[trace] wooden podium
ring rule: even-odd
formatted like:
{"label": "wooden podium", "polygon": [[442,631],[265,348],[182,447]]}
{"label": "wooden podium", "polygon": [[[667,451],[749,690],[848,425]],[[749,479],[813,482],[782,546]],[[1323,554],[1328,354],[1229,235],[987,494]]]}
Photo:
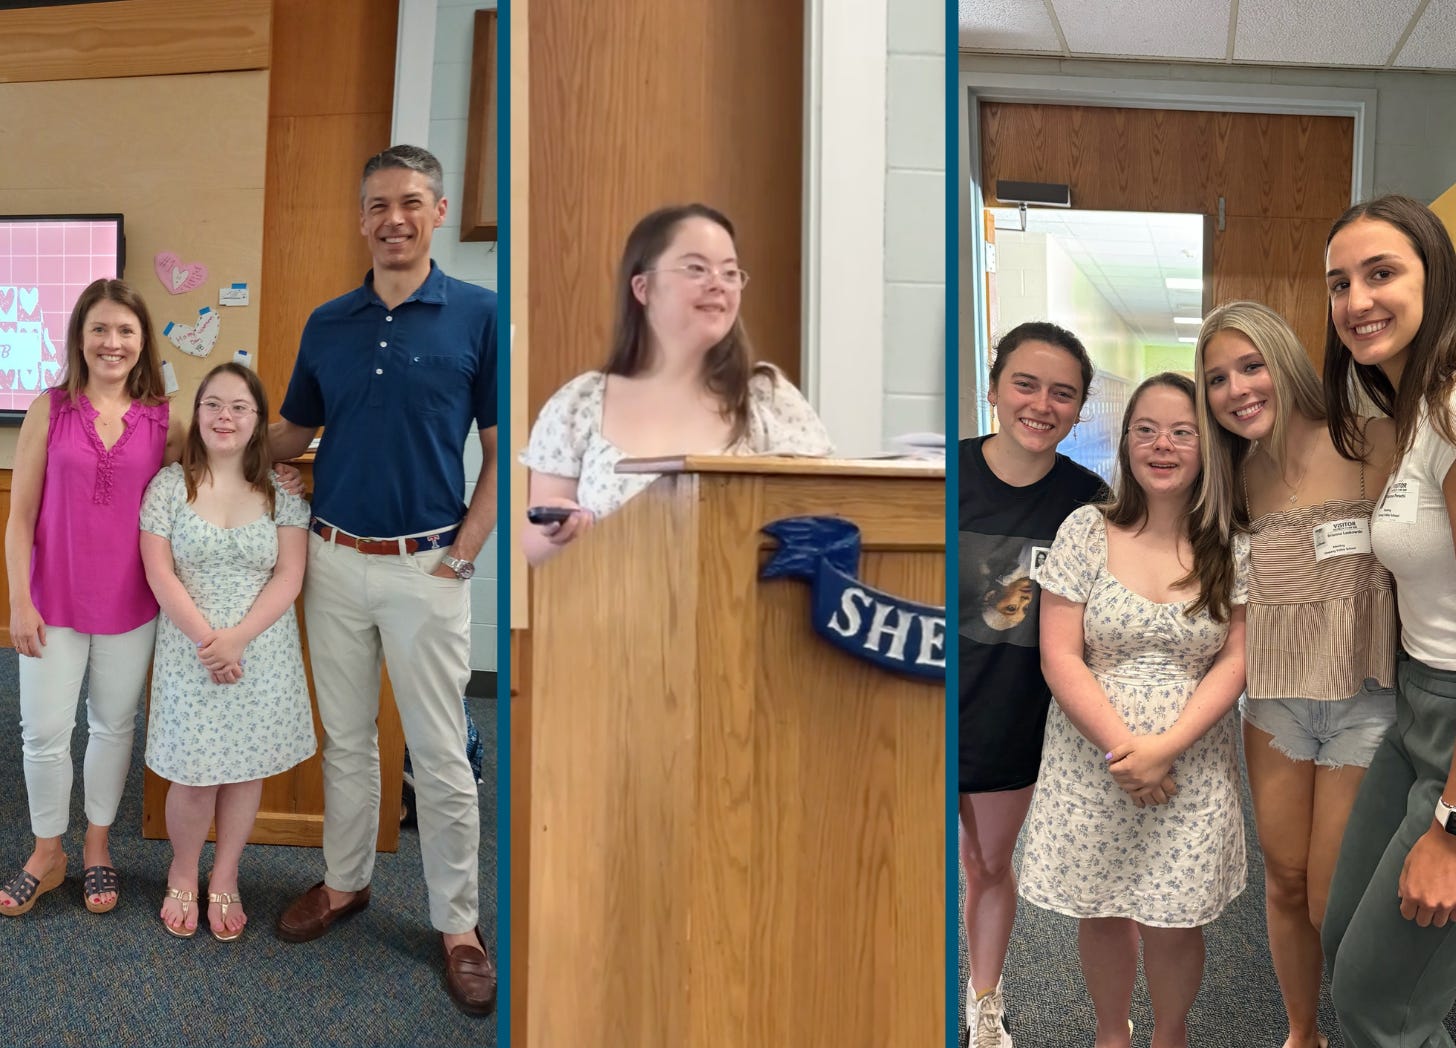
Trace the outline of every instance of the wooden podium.
{"label": "wooden podium", "polygon": [[828,1045],[922,1048],[945,1041],[945,691],[943,685],[891,674],[836,648],[811,631],[807,582],[757,577],[775,542],[758,529],[777,518],[805,515],[845,516],[863,529],[862,580],[896,596],[934,605],[945,604],[944,467],[921,464],[691,456],[621,466],[666,475],[540,570],[533,588],[528,922],[527,1014],[526,1044],[543,1048],[727,1048]]}

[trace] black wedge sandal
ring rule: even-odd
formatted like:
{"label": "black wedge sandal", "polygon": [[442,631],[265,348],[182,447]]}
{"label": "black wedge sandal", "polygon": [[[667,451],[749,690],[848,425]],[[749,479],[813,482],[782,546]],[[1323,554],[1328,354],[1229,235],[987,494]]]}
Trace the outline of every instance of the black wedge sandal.
{"label": "black wedge sandal", "polygon": [[[119,878],[115,868],[107,865],[97,865],[85,868],[83,876],[83,888],[86,907],[90,912],[100,914],[109,912],[115,908],[119,899]],[[109,893],[114,893],[110,902],[102,903],[94,903],[91,896]]]}

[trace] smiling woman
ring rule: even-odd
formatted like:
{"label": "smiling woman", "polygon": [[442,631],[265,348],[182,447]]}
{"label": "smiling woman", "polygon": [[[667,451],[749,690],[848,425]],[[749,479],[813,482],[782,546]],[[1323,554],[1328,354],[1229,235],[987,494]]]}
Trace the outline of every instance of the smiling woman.
{"label": "smiling woman", "polygon": [[605,366],[569,381],[543,407],[520,460],[531,469],[529,504],[534,507],[557,507],[571,512],[564,522],[522,524],[522,545],[532,564],[548,559],[657,479],[656,473],[616,474],[620,459],[688,453],[829,455],[833,449],[822,423],[798,390],[773,365],[757,363],[739,312],[749,275],[740,263],[733,225],[724,214],[701,203],[656,210],[639,221],[626,240],[615,289],[617,308],[611,348]]}

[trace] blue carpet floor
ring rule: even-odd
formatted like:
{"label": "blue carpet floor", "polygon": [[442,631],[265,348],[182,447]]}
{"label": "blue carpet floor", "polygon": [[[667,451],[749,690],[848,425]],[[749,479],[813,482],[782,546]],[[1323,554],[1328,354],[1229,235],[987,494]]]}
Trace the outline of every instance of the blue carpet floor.
{"label": "blue carpet floor", "polygon": [[[417,829],[403,830],[398,853],[378,855],[371,906],[311,944],[286,944],[273,935],[273,921],[294,896],[323,877],[319,849],[251,845],[244,854],[240,885],[251,919],[238,942],[219,944],[203,928],[193,940],[178,940],[165,933],[157,917],[170,858],[170,844],[141,838],[141,772],[146,722],[139,714],[132,770],[112,837],[113,859],[122,880],[120,903],[110,915],[92,915],[84,908],[81,884],[81,761],[85,739],[84,706],[72,747],[77,772],[68,836],[68,880],[22,917],[0,921],[5,991],[0,1000],[1,1046],[347,1046],[495,1046],[495,1018],[473,1019],[458,1012],[445,993],[439,935],[430,928]],[[33,847],[21,764],[16,653],[0,650],[0,882],[20,867]],[[492,697],[468,700],[488,754],[481,794],[481,915],[488,944],[496,934],[495,790],[496,700]],[[212,858],[208,844],[201,863],[204,874]]]}

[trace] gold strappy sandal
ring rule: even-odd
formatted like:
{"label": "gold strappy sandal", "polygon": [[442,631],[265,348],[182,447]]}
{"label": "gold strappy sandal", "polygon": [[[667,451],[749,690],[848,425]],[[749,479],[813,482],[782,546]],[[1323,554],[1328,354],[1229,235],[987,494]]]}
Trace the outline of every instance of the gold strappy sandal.
{"label": "gold strappy sandal", "polygon": [[185,928],[185,921],[189,911],[189,906],[196,901],[196,892],[189,890],[179,890],[169,885],[166,889],[165,898],[172,898],[178,900],[181,905],[183,925],[180,929],[172,925],[162,918],[163,927],[173,936],[186,939],[194,936],[197,930],[196,926]]}
{"label": "gold strappy sandal", "polygon": [[[222,925],[226,928],[229,905],[242,903],[240,893],[220,893],[208,891],[208,902],[220,904]],[[220,942],[231,942],[240,938],[246,925],[237,929],[237,931],[230,934],[220,933],[208,921],[213,937]]]}

